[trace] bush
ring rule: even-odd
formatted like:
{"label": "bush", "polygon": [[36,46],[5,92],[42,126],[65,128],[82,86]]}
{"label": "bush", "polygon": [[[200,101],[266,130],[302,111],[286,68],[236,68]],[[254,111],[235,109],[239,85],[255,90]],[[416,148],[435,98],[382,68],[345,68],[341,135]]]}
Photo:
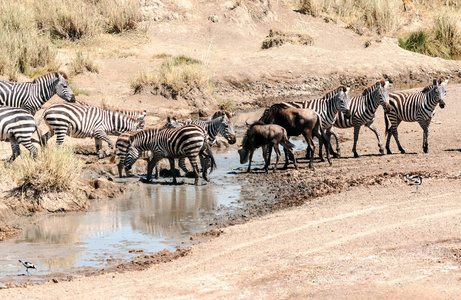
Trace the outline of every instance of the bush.
{"label": "bush", "polygon": [[49,146],[40,151],[36,159],[24,153],[9,167],[13,179],[17,185],[17,189],[21,190],[22,192],[33,191],[36,196],[44,192],[52,192],[69,191],[76,188],[81,173],[82,163],[76,157],[72,149],[65,147],[58,148],[54,146]]}
{"label": "bush", "polygon": [[108,1],[101,1],[97,4],[100,13],[104,18],[105,22],[104,26],[106,32],[111,33],[120,33],[126,31],[133,30],[137,29],[139,23],[142,19],[139,0],[126,0],[122,1],[116,0],[110,0]]}
{"label": "bush", "polygon": [[71,61],[70,65],[70,69],[72,74],[80,74],[84,72],[85,71],[87,71],[95,73],[99,73],[99,67],[90,59],[89,54],[85,55],[80,51],[76,51],[76,55],[74,59]]}
{"label": "bush", "polygon": [[33,12],[20,3],[11,1],[0,1],[0,73],[10,76],[10,80],[16,80],[18,73],[34,75],[38,73],[42,74],[48,71],[56,68],[56,52],[51,42],[48,34],[40,32],[35,25],[33,18]]}
{"label": "bush", "polygon": [[435,57],[450,58],[449,49],[440,44],[435,38],[432,32],[428,31],[421,30],[410,34],[407,38],[403,39],[399,39],[399,45],[404,49],[418,53]]}
{"label": "bush", "polygon": [[159,70],[155,72],[140,72],[131,82],[131,86],[136,94],[140,92],[147,86],[162,87],[170,92],[174,98],[178,95],[184,95],[189,90],[194,87],[211,89],[210,88],[209,78],[205,67],[200,61],[182,56],[177,57],[165,56],[165,57]]}
{"label": "bush", "polygon": [[298,33],[289,31],[285,31],[270,29],[269,34],[263,42],[262,45],[262,49],[266,49],[280,46],[284,44],[303,45],[313,45],[313,38],[308,35],[303,33]]}

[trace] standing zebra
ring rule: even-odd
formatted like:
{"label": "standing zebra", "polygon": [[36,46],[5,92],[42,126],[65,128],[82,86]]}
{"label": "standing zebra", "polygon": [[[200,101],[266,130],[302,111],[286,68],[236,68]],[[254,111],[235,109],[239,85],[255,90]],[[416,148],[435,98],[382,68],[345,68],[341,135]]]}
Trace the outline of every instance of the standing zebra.
{"label": "standing zebra", "polygon": [[34,118],[29,112],[23,109],[8,107],[0,107],[0,140],[3,140],[7,138],[10,140],[13,153],[8,162],[14,161],[20,154],[20,144],[23,144],[32,154],[35,158],[37,153],[37,148],[32,143],[31,139],[33,134],[37,128]]}
{"label": "standing zebra", "polygon": [[[190,124],[177,128],[148,129],[141,131],[130,137],[130,144],[127,151],[125,159],[125,168],[127,172],[144,151],[152,151],[152,157],[148,163],[147,176],[146,180],[148,183],[151,179],[153,169],[161,159],[168,158],[170,163],[170,171],[173,176],[173,183],[177,184],[174,159],[188,158],[192,166],[195,177],[195,185],[198,185],[199,171],[197,160],[198,155],[205,155],[211,162],[211,171],[215,168],[215,163],[211,148],[207,142],[208,136],[205,130],[199,126],[194,124]],[[207,180],[206,173],[208,168],[202,168],[203,177]]]}
{"label": "standing zebra", "polygon": [[352,150],[355,158],[359,157],[356,148],[357,143],[361,126],[365,125],[374,132],[378,140],[378,144],[380,153],[385,154],[379,132],[375,125],[373,123],[376,117],[376,111],[379,105],[381,104],[386,112],[389,108],[389,92],[387,89],[389,84],[389,80],[382,80],[364,90],[361,96],[351,97],[350,108],[351,117],[347,118],[343,113],[338,112],[338,117],[334,124],[334,126],[329,130],[328,135],[333,134],[337,140],[338,136],[333,127],[342,128],[347,128],[354,127],[354,142]]}
{"label": "standing zebra", "polygon": [[[338,111],[341,110],[343,114],[345,114],[348,119],[350,116],[350,99],[348,95],[350,88],[345,86],[341,86],[327,93],[321,98],[303,101],[287,102],[280,103],[287,107],[302,108],[309,108],[318,113],[321,117],[322,122],[322,126],[327,132],[332,127],[336,120]],[[340,155],[339,142],[336,137],[336,153],[333,153],[334,157]],[[323,162],[324,160],[322,153],[322,143],[319,143],[319,156]],[[310,153],[306,153],[307,157]]]}
{"label": "standing zebra", "polygon": [[103,158],[101,151],[103,140],[109,145],[105,155],[109,155],[111,149],[113,149],[113,143],[106,133],[111,132],[122,132],[143,129],[145,124],[143,119],[134,119],[118,111],[107,110],[97,107],[91,106],[87,104],[83,105],[79,103],[62,103],[60,104],[54,104],[48,107],[44,112],[38,124],[44,119],[50,130],[41,137],[43,145],[55,134],[57,135],[57,146],[63,143],[66,134],[76,138],[94,137],[96,146],[97,154],[99,158]]}
{"label": "standing zebra", "polygon": [[441,108],[445,108],[446,88],[446,84],[448,83],[448,79],[444,80],[441,77],[439,80],[435,79],[433,80],[433,84],[427,86],[420,92],[413,93],[403,92],[398,92],[390,93],[390,110],[385,113],[386,134],[387,136],[386,149],[388,154],[391,154],[390,145],[391,134],[393,135],[399,150],[403,155],[405,152],[399,141],[397,128],[402,121],[409,122],[418,122],[423,130],[423,151],[428,154],[428,128],[432,118],[435,113],[435,109],[438,103]]}
{"label": "standing zebra", "polygon": [[52,96],[56,94],[60,97],[68,102],[75,102],[75,97],[67,81],[67,75],[60,71],[55,72],[51,72],[36,78],[31,82],[18,83],[14,82],[0,80],[0,105],[13,107],[22,108],[28,111],[33,115],[41,108],[43,104],[49,100]]}

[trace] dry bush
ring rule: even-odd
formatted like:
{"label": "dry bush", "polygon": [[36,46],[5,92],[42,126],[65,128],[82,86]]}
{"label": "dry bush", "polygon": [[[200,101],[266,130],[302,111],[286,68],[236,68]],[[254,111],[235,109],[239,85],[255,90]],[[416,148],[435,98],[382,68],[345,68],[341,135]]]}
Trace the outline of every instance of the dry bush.
{"label": "dry bush", "polygon": [[50,146],[43,149],[43,151],[39,151],[37,158],[33,159],[29,154],[23,153],[12,165],[8,167],[9,174],[13,179],[16,184],[16,188],[23,192],[32,191],[36,196],[44,192],[50,192],[71,191],[77,187],[79,178],[81,174],[82,164],[76,157],[71,148],[65,147],[58,147]]}
{"label": "dry bush", "polygon": [[16,80],[18,73],[23,73],[27,75],[34,75],[46,73],[49,70],[56,68],[56,52],[52,44],[48,35],[39,31],[36,27],[33,18],[33,11],[27,8],[20,2],[0,1],[0,73],[10,76],[10,80]]}
{"label": "dry bush", "polygon": [[34,1],[35,18],[38,28],[50,32],[53,37],[57,38],[74,40],[88,37],[92,37],[98,34],[101,30],[102,18],[94,5],[83,0],[41,0],[39,1]]}
{"label": "dry bush", "polygon": [[76,55],[70,64],[70,68],[71,74],[80,74],[84,72],[85,71],[87,71],[95,73],[99,73],[99,68],[90,57],[88,53],[85,55],[80,51],[76,51]]}
{"label": "dry bush", "polygon": [[142,21],[142,16],[140,8],[140,0],[109,0],[107,1],[100,1],[97,5],[98,9],[100,13],[104,18],[105,22],[104,26],[106,32],[111,33],[120,33],[125,31],[134,30],[138,28],[138,22]]}
{"label": "dry bush", "polygon": [[165,56],[162,64],[159,70],[155,72],[140,72],[131,82],[131,86],[134,90],[137,93],[141,92],[145,86],[151,86],[166,90],[170,93],[172,98],[175,98],[179,95],[183,95],[191,89],[196,87],[200,89],[204,88],[211,89],[206,68],[200,61],[182,56],[175,57]]}
{"label": "dry bush", "polygon": [[283,31],[275,29],[270,29],[269,34],[263,42],[262,45],[262,49],[266,49],[280,46],[284,44],[303,45],[313,45],[313,38],[308,35],[303,33],[299,33],[288,31]]}
{"label": "dry bush", "polygon": [[458,22],[459,16],[452,12],[443,11],[434,17],[434,29],[435,39],[439,41],[444,46],[450,49],[450,56],[461,55],[461,33]]}

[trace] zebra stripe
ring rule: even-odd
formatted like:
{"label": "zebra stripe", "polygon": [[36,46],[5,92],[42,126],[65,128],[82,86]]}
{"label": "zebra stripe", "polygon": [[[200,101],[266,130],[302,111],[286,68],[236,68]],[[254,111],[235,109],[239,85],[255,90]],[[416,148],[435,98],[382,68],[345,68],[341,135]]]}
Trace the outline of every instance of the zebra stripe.
{"label": "zebra stripe", "polygon": [[[312,109],[320,115],[322,122],[322,127],[328,131],[333,125],[337,119],[337,115],[339,110],[345,115],[349,115],[350,99],[348,95],[350,88],[345,86],[341,86],[327,93],[321,98],[302,101],[286,102],[279,103],[288,107],[301,108],[305,109],[306,108]],[[322,148],[322,143],[319,143],[319,156],[323,161]],[[336,139],[336,156],[340,152],[338,139]]]}
{"label": "zebra stripe", "polygon": [[35,158],[38,150],[32,143],[32,136],[37,127],[33,116],[27,111],[22,109],[9,107],[0,107],[0,141],[9,138],[11,143],[12,151],[12,155],[8,161],[11,162],[15,160],[20,154],[20,144],[24,145],[24,147],[30,151]]}
{"label": "zebra stripe", "polygon": [[338,112],[338,117],[333,126],[328,132],[328,135],[333,134],[337,140],[338,139],[338,135],[334,129],[334,127],[345,129],[346,128],[354,127],[354,142],[353,149],[354,157],[359,157],[356,149],[360,128],[364,125],[374,132],[378,140],[379,152],[384,155],[384,150],[382,144],[380,135],[378,130],[373,123],[376,117],[376,111],[379,105],[382,105],[385,111],[389,109],[389,92],[387,89],[389,84],[389,80],[382,80],[364,90],[361,96],[352,97],[351,99],[350,106],[351,118],[347,118],[342,112]]}
{"label": "zebra stripe", "polygon": [[97,151],[99,158],[103,157],[101,151],[103,140],[109,145],[106,155],[108,155],[113,146],[111,139],[107,135],[108,132],[121,132],[137,130],[144,128],[144,120],[135,120],[122,113],[104,109],[86,104],[84,105],[77,103],[62,103],[49,106],[44,112],[39,122],[39,126],[43,118],[50,129],[50,131],[41,136],[44,145],[54,134],[58,135],[56,144],[59,146],[63,143],[66,134],[73,137],[77,138],[94,137]]}
{"label": "zebra stripe", "polygon": [[435,113],[435,109],[438,103],[441,108],[445,107],[446,89],[446,85],[448,81],[441,78],[438,80],[434,79],[433,84],[425,87],[422,91],[414,93],[402,92],[398,92],[390,93],[390,110],[385,113],[386,131],[387,138],[386,147],[387,153],[391,155],[390,144],[391,134],[393,135],[399,150],[402,154],[406,152],[402,147],[399,141],[397,128],[402,121],[409,122],[418,122],[423,130],[423,151],[428,154],[428,130],[432,117]]}
{"label": "zebra stripe", "polygon": [[31,82],[18,83],[8,81],[0,80],[0,105],[13,107],[22,108],[28,111],[33,115],[41,108],[43,104],[49,100],[52,96],[56,94],[60,97],[68,102],[75,102],[75,97],[67,81],[67,75],[64,73],[59,71],[57,72],[53,72],[37,77]]}
{"label": "zebra stripe", "polygon": [[[138,132],[130,138],[130,144],[127,151],[124,163],[126,171],[129,171],[134,163],[141,155],[142,151],[152,151],[152,159],[148,162],[147,181],[151,180],[152,173],[153,169],[161,159],[168,158],[170,162],[170,170],[173,175],[173,183],[176,183],[176,175],[174,171],[174,159],[188,158],[193,168],[195,178],[195,184],[198,185],[199,170],[197,160],[199,154],[206,152],[206,155],[211,158],[212,162],[211,168],[214,169],[214,159],[207,141],[208,137],[207,132],[200,126],[194,124],[191,124],[176,128],[149,129]],[[203,168],[202,173],[206,180],[206,168]]]}
{"label": "zebra stripe", "polygon": [[210,145],[214,145],[216,141],[216,135],[220,134],[231,144],[235,144],[236,140],[234,128],[231,118],[230,113],[223,111],[218,111],[213,114],[208,120],[198,120],[178,121],[174,118],[167,117],[167,123],[164,127],[171,128],[175,128],[190,124],[194,124],[200,126],[207,131],[209,138]]}

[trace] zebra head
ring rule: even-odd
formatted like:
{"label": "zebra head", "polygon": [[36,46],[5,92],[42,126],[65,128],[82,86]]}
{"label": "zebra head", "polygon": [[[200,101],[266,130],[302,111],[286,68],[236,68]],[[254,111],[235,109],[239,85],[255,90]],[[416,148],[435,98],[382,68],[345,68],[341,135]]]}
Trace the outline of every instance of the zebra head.
{"label": "zebra head", "polygon": [[167,117],[167,123],[163,126],[166,128],[173,128],[180,127],[180,124],[179,126],[178,122],[175,117]]}
{"label": "zebra head", "polygon": [[446,84],[448,83],[448,79],[443,80],[442,78],[439,78],[439,80],[434,79],[433,82],[434,87],[435,85],[435,98],[436,98],[439,105],[442,110],[445,106],[446,90]]}
{"label": "zebra head", "polygon": [[345,116],[346,118],[350,118],[351,117],[350,108],[350,98],[348,94],[350,87],[346,86],[339,86],[335,91],[334,97],[336,98],[336,107],[338,107]]}
{"label": "zebra head", "polygon": [[131,169],[133,165],[139,158],[141,154],[141,151],[138,150],[137,147],[132,144],[133,140],[134,140],[134,136],[130,136],[130,141],[127,149],[125,158],[124,162],[125,170],[127,173]]}
{"label": "zebra head", "polygon": [[379,81],[376,84],[364,90],[364,91],[362,95],[365,96],[368,94],[372,97],[373,101],[377,101],[380,105],[381,104],[385,112],[389,112],[390,108],[389,101],[389,90],[388,92],[389,80],[387,79]]}
{"label": "zebra head", "polygon": [[71,89],[71,88],[67,80],[67,76],[65,73],[61,72],[56,72],[55,85],[55,90],[57,95],[64,100],[68,102],[75,102],[75,96]]}
{"label": "zebra head", "polygon": [[222,111],[221,115],[216,114],[213,116],[213,120],[219,120],[218,128],[218,132],[225,138],[226,138],[230,145],[231,144],[235,144],[236,142],[236,138],[233,124],[231,120],[231,116],[230,112]]}

